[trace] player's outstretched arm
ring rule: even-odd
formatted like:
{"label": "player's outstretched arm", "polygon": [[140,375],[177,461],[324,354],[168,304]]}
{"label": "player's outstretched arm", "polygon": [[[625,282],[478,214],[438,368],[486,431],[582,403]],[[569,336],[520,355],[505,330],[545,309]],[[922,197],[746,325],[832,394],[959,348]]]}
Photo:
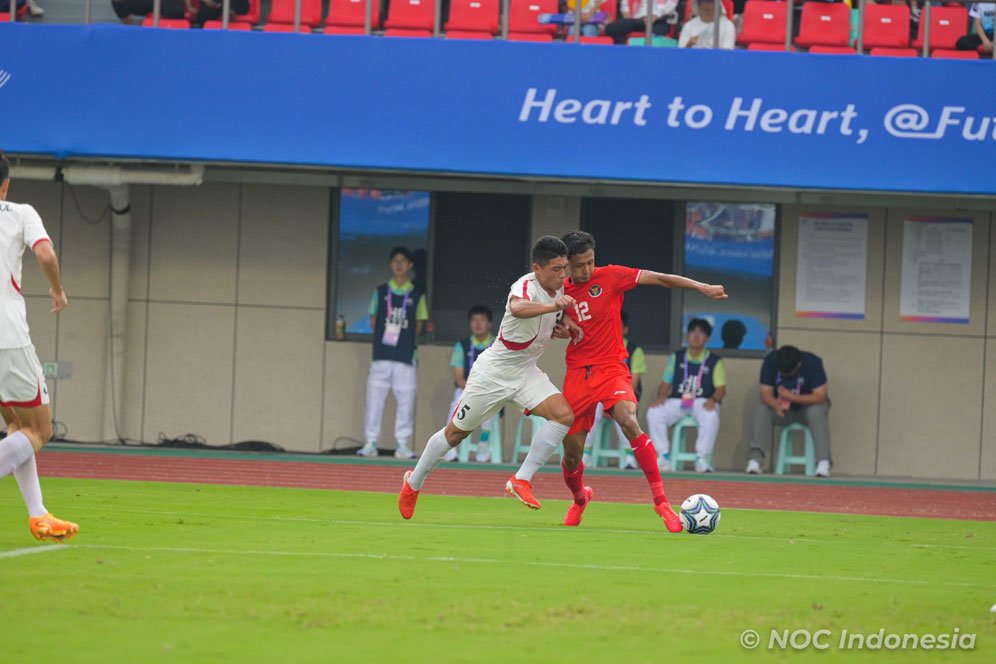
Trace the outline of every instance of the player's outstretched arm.
{"label": "player's outstretched arm", "polygon": [[511,296],[509,307],[511,313],[514,317],[523,319],[537,317],[545,314],[554,313],[568,309],[574,306],[576,302],[571,296],[563,295],[556,301],[548,304],[535,302],[515,296]]}
{"label": "player's outstretched arm", "polygon": [[57,313],[66,307],[68,303],[67,296],[62,286],[59,262],[53,247],[49,241],[37,243],[33,250],[40,267],[50,284],[49,292],[52,299],[52,306],[51,313]]}
{"label": "player's outstretched arm", "polygon": [[681,288],[695,290],[712,299],[728,299],[724,286],[707,284],[679,275],[660,273],[647,270],[641,270],[638,282],[639,285],[650,285],[668,288]]}

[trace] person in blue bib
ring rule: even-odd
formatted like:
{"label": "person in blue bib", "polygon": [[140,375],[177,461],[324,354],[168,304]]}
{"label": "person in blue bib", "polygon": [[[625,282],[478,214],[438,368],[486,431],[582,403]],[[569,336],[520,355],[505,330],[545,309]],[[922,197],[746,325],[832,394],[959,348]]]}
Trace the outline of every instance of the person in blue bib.
{"label": "person in blue bib", "polygon": [[816,462],[816,476],[829,477],[831,464],[830,437],[828,420],[830,404],[828,392],[828,380],[821,357],[786,344],[765,357],[760,372],[760,403],[755,410],[749,443],[747,473],[760,474],[765,457],[770,453],[774,425],[784,426],[795,422],[807,425],[812,433]]}
{"label": "person in blue bib", "polygon": [[411,251],[405,247],[394,247],[390,253],[391,279],[374,290],[369,307],[373,332],[373,356],[368,379],[365,418],[365,445],[356,453],[361,456],[376,457],[378,453],[377,443],[379,438],[385,401],[389,392],[393,392],[397,405],[395,423],[395,457],[405,459],[414,458],[415,454],[409,447],[414,429],[414,413],[417,383],[416,368],[416,352],[417,338],[422,334],[424,323],[428,318],[425,294],[411,282],[411,273],[414,263]]}
{"label": "person in blue bib", "polygon": [[[483,305],[476,305],[469,310],[468,316],[470,335],[458,341],[454,346],[450,361],[454,377],[454,392],[453,399],[447,412],[447,421],[451,418],[458,405],[471,370],[475,362],[491,345],[495,338],[492,333],[493,315],[491,309]],[[491,461],[490,437],[496,426],[500,426],[499,414],[482,423],[476,456],[476,462],[485,463]],[[447,461],[455,461],[458,457],[458,447],[452,447],[443,458]]]}
{"label": "person in blue bib", "polygon": [[726,393],[725,367],[720,357],[705,348],[714,329],[706,319],[694,318],[687,325],[686,347],[678,350],[669,358],[656,399],[647,412],[648,427],[658,453],[660,470],[671,471],[668,429],[684,417],[691,416],[697,423],[695,471],[700,472],[714,472],[710,460],[714,449],[720,423],[720,405]]}

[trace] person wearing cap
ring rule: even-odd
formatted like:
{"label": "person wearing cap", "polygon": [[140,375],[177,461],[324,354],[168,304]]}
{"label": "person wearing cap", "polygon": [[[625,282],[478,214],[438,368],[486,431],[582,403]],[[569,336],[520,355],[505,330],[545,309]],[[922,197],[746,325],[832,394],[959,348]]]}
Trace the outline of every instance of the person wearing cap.
{"label": "person wearing cap", "polygon": [[[715,48],[715,22],[717,7],[715,0],[696,0],[693,9],[695,16],[684,24],[679,37],[678,46],[684,48]],[[736,29],[734,23],[725,16],[721,16],[719,30],[719,49],[735,49]],[[724,10],[720,4],[720,12],[724,14]]]}

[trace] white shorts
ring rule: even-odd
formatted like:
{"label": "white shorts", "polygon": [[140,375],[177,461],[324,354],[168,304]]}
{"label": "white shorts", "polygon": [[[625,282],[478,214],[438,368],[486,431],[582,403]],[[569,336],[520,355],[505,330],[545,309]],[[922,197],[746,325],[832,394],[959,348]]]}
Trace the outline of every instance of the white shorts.
{"label": "white shorts", "polygon": [[476,371],[472,370],[460,399],[451,417],[453,424],[462,431],[473,431],[496,414],[509,402],[528,410],[535,408],[548,398],[561,392],[553,384],[545,373],[535,366],[528,369],[517,387],[492,379],[486,371]]}
{"label": "white shorts", "polygon": [[9,407],[31,408],[49,404],[49,396],[41,364],[32,345],[19,348],[9,349],[0,349],[0,406]]}

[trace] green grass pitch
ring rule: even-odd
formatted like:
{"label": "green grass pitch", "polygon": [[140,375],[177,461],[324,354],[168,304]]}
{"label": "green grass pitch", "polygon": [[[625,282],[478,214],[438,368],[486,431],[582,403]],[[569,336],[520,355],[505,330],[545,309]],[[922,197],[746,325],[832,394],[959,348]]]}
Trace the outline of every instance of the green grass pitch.
{"label": "green grass pitch", "polygon": [[[414,521],[404,523],[396,511],[396,496],[387,494],[133,482],[45,479],[46,503],[55,513],[81,523],[81,535],[65,546],[36,544],[29,534],[20,497],[12,480],[0,483],[0,660],[7,663],[52,660],[71,662],[724,662],[816,657],[936,661],[996,661],[996,523],[726,509],[718,531],[710,536],[668,535],[649,506],[593,503],[578,530],[560,526],[567,503],[548,500],[540,512],[530,512],[511,499],[422,496]],[[837,651],[839,632],[872,634],[882,628],[888,633],[976,633],[975,651]],[[832,651],[772,652],[765,646],[771,630],[831,629]],[[749,628],[761,633],[762,645],[753,651],[741,647],[740,634]]]}

